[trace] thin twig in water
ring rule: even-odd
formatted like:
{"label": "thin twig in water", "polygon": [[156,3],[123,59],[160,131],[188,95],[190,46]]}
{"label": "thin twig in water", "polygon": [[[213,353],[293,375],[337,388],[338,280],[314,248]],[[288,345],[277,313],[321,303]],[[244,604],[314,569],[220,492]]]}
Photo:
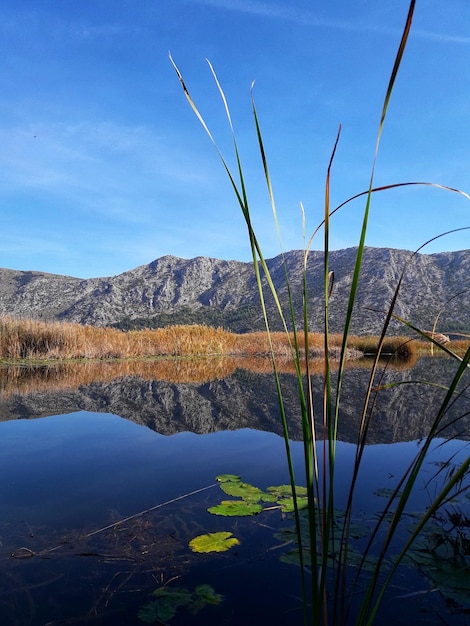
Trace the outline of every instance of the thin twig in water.
{"label": "thin twig in water", "polygon": [[214,487],[220,483],[215,483],[193,491],[156,505],[152,507],[145,510],[122,519],[118,521],[84,535],[80,535],[80,539],[88,538],[95,535],[115,527],[123,523],[165,506],[186,498]]}

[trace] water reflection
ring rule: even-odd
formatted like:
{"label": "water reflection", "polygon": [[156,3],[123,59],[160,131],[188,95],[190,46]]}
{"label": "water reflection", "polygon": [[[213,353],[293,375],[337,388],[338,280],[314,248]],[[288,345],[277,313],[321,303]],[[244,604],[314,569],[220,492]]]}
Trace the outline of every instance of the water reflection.
{"label": "water reflection", "polygon": [[[206,511],[222,499],[213,478],[221,473],[235,473],[263,489],[288,480],[276,395],[269,362],[250,363],[224,359],[186,361],[89,364],[32,369],[17,368],[0,370],[0,623],[35,626],[77,624],[142,624],[136,616],[155,588],[175,578],[187,587],[207,582],[226,597],[223,604],[197,616],[175,615],[170,624],[279,624],[292,625],[301,623],[298,580],[295,568],[279,561],[279,543],[274,534],[289,522],[277,509],[248,520],[217,518]],[[409,369],[388,368],[381,383],[406,382],[378,392],[356,505],[359,517],[366,521],[383,505],[376,491],[394,486],[403,469],[419,449],[419,441],[428,430],[445,389],[412,381],[429,381],[444,385],[450,378],[452,364],[443,359],[422,359]],[[341,507],[353,461],[363,393],[370,372],[357,364],[348,369],[344,382],[337,467],[338,478],[337,503]],[[464,386],[448,417],[447,436],[459,439],[437,448],[421,479],[413,505],[421,510],[429,501],[428,480],[441,458],[468,454],[463,440],[469,440],[469,400]],[[389,600],[380,625],[430,623],[442,615],[449,625],[465,624],[463,612],[448,613],[443,598],[418,593],[398,602]],[[203,557],[188,552],[188,541],[199,533],[232,530],[242,542],[237,550],[215,557]],[[287,364],[282,379],[297,475],[302,476],[301,431],[296,406],[296,384]],[[393,592],[398,596],[430,589],[424,578],[408,571],[399,575]],[[321,407],[322,385],[320,376],[314,378],[314,402]],[[452,418],[468,413],[458,424]]]}
{"label": "water reflection", "polygon": [[[4,397],[18,393],[27,394],[39,391],[66,390],[96,382],[108,382],[115,379],[130,376],[139,376],[147,380],[163,380],[173,383],[205,383],[216,379],[229,378],[239,369],[258,374],[272,373],[272,364],[270,359],[261,357],[228,357],[218,356],[214,357],[158,359],[141,359],[118,361],[94,361],[8,366],[0,367],[0,395]],[[386,366],[391,370],[409,369],[417,362],[414,354],[408,359],[393,360]],[[294,374],[295,368],[292,359],[278,359],[278,368],[281,373]],[[312,374],[322,374],[324,368],[323,359],[310,359],[309,366]],[[369,364],[368,360],[350,360],[347,367],[365,369]],[[338,360],[331,360],[331,367],[334,371],[338,366]]]}
{"label": "water reflection", "polygon": [[[116,363],[91,363],[29,368],[0,368],[0,420],[25,419],[81,411],[113,413],[166,435],[187,431],[202,434],[223,430],[249,428],[281,434],[277,397],[269,360],[215,359],[176,359],[163,361],[140,361]],[[419,439],[426,436],[453,372],[454,363],[444,358],[421,358],[412,368],[388,366],[384,374],[377,377],[377,384],[406,383],[380,390],[374,398],[373,417],[369,438],[370,443],[389,443]],[[361,403],[369,380],[369,369],[360,362],[347,369],[343,384],[339,434],[341,440],[355,443],[363,407]],[[447,418],[448,427],[441,436],[470,438],[469,394],[464,389],[452,405]],[[291,439],[298,440],[301,436],[297,405],[297,384],[294,376],[288,372],[292,365],[285,363],[286,373],[281,375],[284,397],[286,402]],[[313,374],[314,405],[322,407],[322,376]],[[463,415],[462,419],[452,425],[452,419]]]}

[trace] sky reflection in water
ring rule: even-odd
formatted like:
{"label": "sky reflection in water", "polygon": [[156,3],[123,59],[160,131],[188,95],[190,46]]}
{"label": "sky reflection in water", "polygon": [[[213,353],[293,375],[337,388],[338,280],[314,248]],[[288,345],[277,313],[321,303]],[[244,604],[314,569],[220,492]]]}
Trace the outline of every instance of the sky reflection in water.
{"label": "sky reflection in water", "polygon": [[[199,435],[187,432],[165,436],[115,415],[83,412],[29,420],[17,420],[0,423],[0,511],[3,520],[25,520],[29,525],[49,524],[75,528],[105,521],[112,510],[124,517],[213,483],[217,474],[230,473],[242,475],[244,480],[263,487],[288,481],[283,440],[277,435],[250,429],[244,429]],[[418,441],[368,446],[360,476],[361,489],[356,500],[363,511],[370,509],[372,495],[376,489],[394,486],[398,477],[419,449]],[[338,499],[343,499],[354,460],[355,448],[353,444],[338,442]],[[302,447],[300,442],[291,442],[299,485],[302,481]],[[446,443],[446,457],[463,445],[459,441]],[[420,504],[426,504],[426,495],[423,490]],[[422,481],[430,476],[431,466]],[[372,498],[372,508],[377,505]]]}

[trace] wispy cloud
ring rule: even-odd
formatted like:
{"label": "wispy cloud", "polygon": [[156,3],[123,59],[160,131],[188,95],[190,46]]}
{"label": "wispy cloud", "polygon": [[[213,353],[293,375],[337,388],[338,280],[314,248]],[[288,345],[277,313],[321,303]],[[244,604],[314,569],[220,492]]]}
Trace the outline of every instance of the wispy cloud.
{"label": "wispy cloud", "polygon": [[66,252],[67,248],[65,244],[49,239],[47,240],[39,233],[37,237],[29,236],[16,236],[3,231],[0,235],[0,244],[3,254],[10,253],[24,253],[25,249],[30,254],[42,253],[46,251],[49,253],[58,253],[62,254]]}
{"label": "wispy cloud", "polygon": [[4,13],[0,15],[0,32],[7,36],[34,37],[40,35],[42,37],[47,36],[57,41],[74,41],[78,43],[94,39],[99,40],[112,40],[126,36],[138,36],[145,32],[145,27],[130,23],[111,21],[105,21],[100,24],[90,22],[83,18],[72,20],[66,20],[53,13],[37,9],[33,10],[16,11],[13,15]]}
{"label": "wispy cloud", "polygon": [[344,30],[355,30],[360,26],[347,21],[335,20],[330,20],[317,17],[310,11],[291,6],[283,6],[273,3],[267,3],[248,0],[187,0],[191,3],[248,14],[256,15],[270,18],[281,19],[300,24],[314,26],[339,29]]}
{"label": "wispy cloud", "polygon": [[194,188],[205,185],[208,175],[196,167],[191,156],[171,147],[170,137],[161,138],[149,127],[119,125],[109,122],[85,121],[71,124],[52,122],[40,122],[19,127],[0,128],[0,138],[3,148],[0,154],[0,168],[3,172],[0,187],[4,193],[32,193],[39,197],[43,194],[70,205],[79,206],[85,210],[92,210],[109,217],[136,222],[148,219],[145,207],[154,204],[159,196],[187,184]]}
{"label": "wispy cloud", "polygon": [[[342,20],[319,17],[311,11],[292,6],[284,6],[274,3],[259,2],[255,0],[186,0],[191,3],[248,14],[256,15],[268,18],[281,19],[302,25],[328,29],[362,33],[372,33],[394,36],[401,34],[399,30],[379,24],[363,21]],[[445,44],[470,45],[470,37],[443,33],[432,32],[422,29],[416,29],[412,31],[414,37],[425,39]]]}
{"label": "wispy cloud", "polygon": [[431,32],[419,29],[415,29],[413,32],[414,36],[419,38],[442,43],[453,44],[457,44],[470,45],[470,37]]}

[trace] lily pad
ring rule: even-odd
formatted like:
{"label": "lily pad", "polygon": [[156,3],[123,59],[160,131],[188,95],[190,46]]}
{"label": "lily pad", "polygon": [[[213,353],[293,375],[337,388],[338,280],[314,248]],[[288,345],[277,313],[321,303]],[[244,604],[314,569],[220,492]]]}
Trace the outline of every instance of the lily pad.
{"label": "lily pad", "polygon": [[[294,501],[292,497],[286,497],[276,500],[280,506],[282,511],[286,513],[294,511]],[[299,510],[308,507],[308,497],[297,497],[297,506]]]}
{"label": "lily pad", "polygon": [[[138,615],[138,619],[145,623],[151,624],[155,622],[157,618],[163,620],[164,618],[159,616],[158,609],[158,602],[151,602],[140,608]],[[170,617],[166,617],[166,621],[172,617],[170,614]]]}
{"label": "lily pad", "polygon": [[219,605],[223,599],[223,595],[215,593],[213,587],[207,584],[197,585],[194,592],[198,597],[202,598],[209,604]]}
{"label": "lily pad", "polygon": [[204,584],[196,587],[193,592],[185,588],[175,587],[161,587],[154,591],[152,595],[158,598],[157,600],[149,603],[142,607],[138,614],[138,618],[145,623],[153,623],[158,620],[159,623],[166,623],[173,618],[180,607],[186,607],[189,612],[193,615],[197,614],[201,609],[210,604],[217,605],[221,603],[223,599],[222,595],[216,593],[210,585]]}
{"label": "lily pad", "polygon": [[232,547],[241,544],[237,538],[233,537],[231,532],[224,531],[222,532],[210,533],[198,536],[194,538],[189,542],[189,546],[193,552],[203,553],[216,552],[223,552],[228,550]]}
{"label": "lily pad", "polygon": [[212,507],[208,508],[208,512],[216,515],[227,516],[248,516],[255,515],[261,512],[263,509],[262,505],[254,502],[248,502],[244,500],[226,500]]}
{"label": "lily pad", "polygon": [[470,587],[470,563],[468,557],[456,555],[451,543],[443,543],[433,548],[422,543],[410,550],[407,561],[413,561],[430,580],[432,585],[438,588],[443,597],[467,609],[470,607],[470,600],[468,591]]}
{"label": "lily pad", "polygon": [[[292,497],[292,490],[290,485],[280,485],[278,486],[271,486],[267,488],[267,491],[272,493],[278,497]],[[307,488],[302,486],[295,486],[295,491],[297,496],[306,496],[308,492]]]}
{"label": "lily pad", "polygon": [[152,595],[158,597],[157,601],[151,602],[141,608],[138,614],[138,618],[145,623],[152,623],[158,620],[163,622],[167,622],[174,617],[179,607],[189,605],[192,599],[192,594],[187,590],[179,587],[169,588],[163,587],[156,590]]}
{"label": "lily pad", "polygon": [[239,481],[237,482],[225,482],[220,485],[221,489],[228,495],[241,498],[244,500],[251,502],[258,502],[263,496],[263,491],[257,487],[250,484]]}
{"label": "lily pad", "polygon": [[237,482],[241,481],[241,477],[236,475],[230,474],[223,474],[216,477],[217,481],[222,483],[229,482]]}
{"label": "lily pad", "polygon": [[369,527],[365,525],[357,523],[351,523],[349,526],[349,537],[353,539],[358,539],[370,536],[371,531]]}

